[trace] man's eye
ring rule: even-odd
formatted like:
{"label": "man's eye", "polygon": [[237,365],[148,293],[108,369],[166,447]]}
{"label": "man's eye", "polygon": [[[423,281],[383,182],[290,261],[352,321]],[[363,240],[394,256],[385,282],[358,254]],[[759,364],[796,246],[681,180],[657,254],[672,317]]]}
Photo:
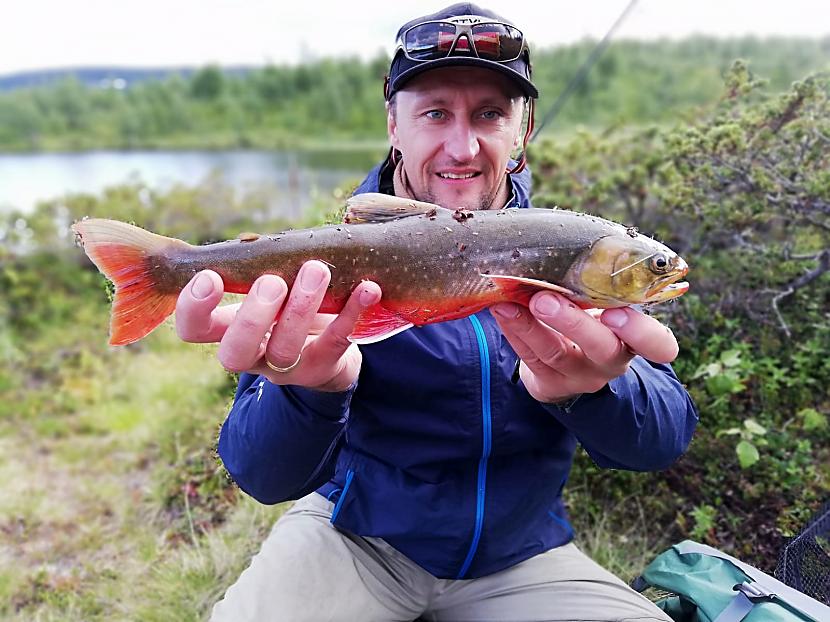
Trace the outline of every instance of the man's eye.
{"label": "man's eye", "polygon": [[432,110],[425,113],[425,114],[429,119],[438,120],[443,118],[443,112],[438,110]]}
{"label": "man's eye", "polygon": [[492,110],[488,111],[486,111],[482,113],[482,117],[488,120],[496,120],[501,117],[501,115],[498,111]]}

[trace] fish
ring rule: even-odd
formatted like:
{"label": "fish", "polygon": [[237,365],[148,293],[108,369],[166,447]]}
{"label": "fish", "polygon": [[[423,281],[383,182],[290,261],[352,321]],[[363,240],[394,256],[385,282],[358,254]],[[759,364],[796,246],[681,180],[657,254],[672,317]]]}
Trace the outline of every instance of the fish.
{"label": "fish", "polygon": [[115,286],[110,325],[110,345],[126,345],[142,339],[174,312],[179,294],[196,273],[209,268],[220,274],[227,292],[245,294],[260,275],[273,274],[282,277],[291,287],[304,261],[320,260],[329,266],[332,277],[319,312],[339,313],[355,287],[364,280],[376,281],[382,290],[382,300],[362,311],[349,339],[358,344],[374,343],[410,328],[465,317],[499,302],[509,301],[527,305],[534,293],[547,289],[562,294],[583,308],[606,308],[655,303],[677,298],[688,290],[686,262],[667,246],[626,226],[588,214],[559,209],[515,208],[496,210],[451,209],[428,203],[369,192],[349,198],[342,223],[270,234],[242,233],[237,239],[197,246],[118,221],[87,217],[71,226],[86,255]]}

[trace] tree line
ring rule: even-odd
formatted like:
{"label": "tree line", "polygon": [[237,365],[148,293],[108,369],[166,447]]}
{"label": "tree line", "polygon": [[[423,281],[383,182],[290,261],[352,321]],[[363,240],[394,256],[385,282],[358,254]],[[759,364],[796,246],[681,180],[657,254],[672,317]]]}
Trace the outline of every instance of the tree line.
{"label": "tree line", "polygon": [[[206,66],[188,75],[173,74],[163,80],[148,80],[123,89],[88,87],[70,77],[50,85],[0,93],[0,151],[14,151],[153,148],[227,148],[242,147],[279,148],[311,141],[382,141],[386,135],[381,82],[390,62],[385,54],[366,61],[355,58],[327,59],[297,66],[270,65],[244,72],[225,72],[218,66]],[[565,130],[579,124],[600,129],[631,123],[666,123],[688,114],[691,119],[696,108],[718,101],[725,72],[735,58],[747,60],[750,70],[769,79],[771,88],[781,91],[808,72],[830,68],[830,39],[754,38],[719,39],[694,37],[682,40],[645,42],[628,40],[614,42],[572,96],[571,100],[547,131]],[[540,110],[544,111],[563,90],[596,43],[587,39],[577,44],[534,51],[534,79],[541,91]]]}

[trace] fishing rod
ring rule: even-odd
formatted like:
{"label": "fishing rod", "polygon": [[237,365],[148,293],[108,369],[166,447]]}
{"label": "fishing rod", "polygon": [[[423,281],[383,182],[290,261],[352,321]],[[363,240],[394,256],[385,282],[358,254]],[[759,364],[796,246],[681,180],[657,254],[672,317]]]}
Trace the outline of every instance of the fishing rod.
{"label": "fishing rod", "polygon": [[625,20],[636,4],[638,0],[631,0],[599,43],[593,49],[586,60],[582,64],[561,93],[538,125],[529,142],[533,142],[539,135],[547,123],[553,119],[560,111],[574,90],[580,86],[587,76],[590,70],[608,46],[614,33]]}

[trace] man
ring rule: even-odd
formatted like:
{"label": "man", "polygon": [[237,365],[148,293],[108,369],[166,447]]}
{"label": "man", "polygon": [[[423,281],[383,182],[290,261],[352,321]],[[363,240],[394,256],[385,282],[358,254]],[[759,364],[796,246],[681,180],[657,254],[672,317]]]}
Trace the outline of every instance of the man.
{"label": "man", "polygon": [[[667,327],[631,309],[606,310],[596,319],[553,292],[537,293],[527,308],[507,302],[463,319],[409,330],[372,345],[359,347],[348,340],[359,312],[383,296],[377,284],[366,281],[356,288],[342,312],[334,319],[316,314],[331,276],[325,263],[308,261],[289,292],[284,280],[270,274],[259,278],[239,308],[217,307],[223,291],[221,279],[213,272],[199,273],[180,296],[176,317],[180,336],[190,342],[219,341],[218,358],[227,369],[244,372],[219,441],[220,455],[239,486],[264,504],[300,499],[278,522],[249,567],[214,608],[213,620],[641,620],[668,620],[659,610],[576,549],[561,496],[578,440],[600,466],[644,470],[668,467],[687,446],[696,422],[693,404],[667,364],[677,355],[677,343]],[[473,4],[458,4],[402,26],[386,92],[391,156],[371,172],[357,192],[380,191],[466,209],[529,207],[529,173],[518,173],[509,154],[522,143],[522,115],[538,93],[530,80],[529,54],[521,33],[511,23]]]}

